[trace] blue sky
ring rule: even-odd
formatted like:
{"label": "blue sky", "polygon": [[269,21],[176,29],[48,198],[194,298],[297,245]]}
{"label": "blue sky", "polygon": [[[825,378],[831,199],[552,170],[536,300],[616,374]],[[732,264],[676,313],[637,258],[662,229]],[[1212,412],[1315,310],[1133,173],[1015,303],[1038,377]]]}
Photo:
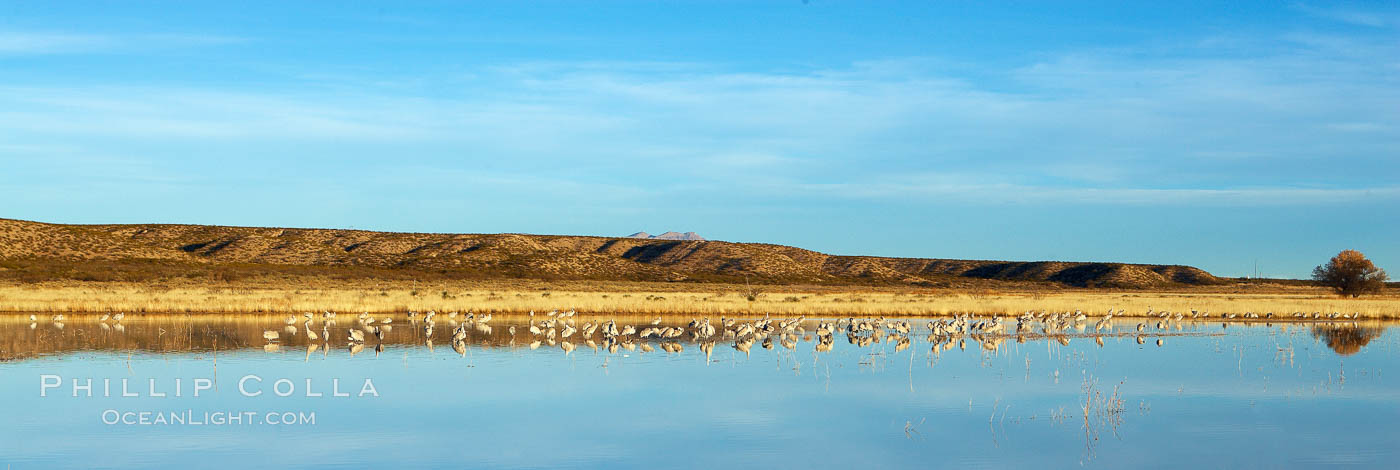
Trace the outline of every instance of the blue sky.
{"label": "blue sky", "polygon": [[1396,3],[1108,2],[993,4],[982,2],[810,2],[397,2],[382,6],[321,3],[0,2],[0,217],[71,223],[157,222],[418,231],[623,235],[637,231],[695,231],[713,239],[787,244],[838,254],[1029,260],[1049,259],[1189,264],[1223,275],[1263,274],[1299,278],[1342,248],[1360,249],[1383,267],[1400,270],[1400,8]]}

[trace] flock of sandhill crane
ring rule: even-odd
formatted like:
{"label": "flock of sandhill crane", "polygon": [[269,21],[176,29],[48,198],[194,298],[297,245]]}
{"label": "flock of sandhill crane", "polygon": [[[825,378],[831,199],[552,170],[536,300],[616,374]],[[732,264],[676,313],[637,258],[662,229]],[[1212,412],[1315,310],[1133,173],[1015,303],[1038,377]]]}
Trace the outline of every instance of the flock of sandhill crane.
{"label": "flock of sandhill crane", "polygon": [[[121,323],[125,316],[125,313],[119,313],[113,314],[109,313],[105,313],[100,316],[99,321],[100,326],[104,329],[114,329],[121,331],[125,328]],[[57,329],[61,330],[66,327],[65,321],[68,318],[63,314],[55,314],[49,317],[50,324]],[[39,319],[37,315],[31,314],[28,316],[29,324],[29,328],[32,330],[37,328]]]}
{"label": "flock of sandhill crane", "polygon": [[[523,332],[510,325],[507,330],[512,345],[521,334],[532,350],[544,345],[561,347],[567,354],[577,348],[576,341],[595,350],[603,349],[615,354],[619,349],[653,351],[652,339],[666,352],[679,352],[684,349],[679,338],[696,342],[708,358],[718,341],[731,342],[734,349],[748,354],[754,344],[771,350],[776,344],[791,350],[801,341],[814,341],[816,351],[831,351],[837,334],[844,334],[850,344],[862,347],[884,340],[896,344],[896,351],[901,351],[911,344],[909,338],[917,328],[907,320],[849,317],[832,321],[818,321],[810,333],[805,316],[783,319],[765,315],[762,319],[696,318],[685,325],[665,326],[660,316],[644,325],[619,324],[616,319],[578,322],[575,310],[561,311],[556,310],[538,315],[532,310],[527,316]],[[1028,311],[1016,316],[993,316],[982,318],[965,315],[928,321],[919,332],[926,331],[934,352],[955,347],[966,348],[966,339],[976,340],[986,349],[995,350],[1008,338],[1023,343],[1027,337],[1051,339],[1067,345],[1073,336],[1091,337],[1102,347],[1104,334],[1113,334],[1113,319],[1124,314],[1123,310],[1111,310],[1093,317],[1082,311],[1064,312]],[[1276,318],[1272,312],[1261,316],[1253,313],[1212,315],[1208,312],[1193,310],[1189,312],[1152,311],[1150,307],[1145,316],[1148,320],[1137,324],[1132,335],[1138,344],[1144,344],[1148,328],[1165,331],[1175,326],[1179,330],[1185,320]],[[455,351],[465,354],[467,342],[473,333],[492,334],[491,315],[452,312],[444,315],[453,327],[448,339]],[[264,339],[276,343],[282,334],[297,335],[299,322],[308,339],[330,341],[337,314],[324,311],[318,334],[313,325],[318,316],[307,312],[301,317],[289,316],[284,330],[265,330]],[[344,337],[352,351],[362,347],[368,337],[374,337],[381,352],[383,339],[394,327],[392,317],[375,318],[366,312],[354,319]],[[439,315],[434,310],[421,314],[408,312],[409,327],[421,332],[419,338],[431,347]],[[1356,319],[1356,314],[1307,315],[1296,311],[1292,317],[1300,319]],[[1158,346],[1164,345],[1160,335],[1155,341]]]}
{"label": "flock of sandhill crane", "polygon": [[[748,354],[752,346],[795,348],[799,341],[812,341],[819,352],[831,351],[837,335],[845,334],[848,343],[861,347],[886,340],[895,344],[898,352],[910,346],[910,337],[918,329],[906,319],[854,318],[815,321],[815,327],[804,317],[740,319],[722,317],[715,323],[708,317],[692,319],[687,325],[666,326],[660,316],[642,325],[619,324],[616,319],[576,322],[577,311],[552,311],[542,314],[528,313],[523,332],[510,325],[506,331],[512,344],[520,337],[534,350],[546,344],[571,352],[576,349],[575,340],[592,349],[654,351],[653,342],[668,352],[683,352],[682,339],[697,343],[708,358],[718,341],[731,342],[734,349]],[[966,348],[966,339],[978,340],[985,349],[995,350],[1008,338],[1022,343],[1028,338],[1054,340],[1067,346],[1073,336],[1090,337],[1102,347],[1104,334],[1113,334],[1115,320],[1126,311],[1110,309],[1104,314],[1092,316],[1082,311],[1064,312],[1028,311],[1019,315],[978,317],[962,315],[928,321],[919,332],[926,332],[935,352],[955,347]],[[1246,313],[1211,313],[1192,309],[1188,312],[1153,311],[1150,307],[1130,334],[1138,344],[1144,344],[1149,327],[1159,331],[1182,328],[1183,323],[1220,319],[1224,328],[1230,320],[1283,319],[1332,322],[1358,319],[1360,314],[1294,312],[1288,315]],[[263,337],[273,350],[284,335],[293,336],[303,332],[307,340],[325,342],[328,347],[338,318],[335,312],[324,312],[319,315],[308,312],[298,316],[288,316],[281,330],[264,330]],[[353,352],[363,348],[367,338],[374,337],[377,351],[382,351],[382,342],[394,327],[394,317],[360,313],[342,336]],[[452,328],[448,340],[456,352],[463,353],[472,334],[491,335],[492,314],[444,313]],[[409,311],[407,328],[417,329],[416,337],[431,347],[439,315],[432,310],[423,314]],[[103,314],[98,322],[104,328],[122,330],[125,313]],[[49,318],[54,327],[63,329],[66,316],[58,313]],[[30,314],[30,329],[36,328],[39,318]],[[1159,347],[1164,343],[1159,333],[1155,342]]]}

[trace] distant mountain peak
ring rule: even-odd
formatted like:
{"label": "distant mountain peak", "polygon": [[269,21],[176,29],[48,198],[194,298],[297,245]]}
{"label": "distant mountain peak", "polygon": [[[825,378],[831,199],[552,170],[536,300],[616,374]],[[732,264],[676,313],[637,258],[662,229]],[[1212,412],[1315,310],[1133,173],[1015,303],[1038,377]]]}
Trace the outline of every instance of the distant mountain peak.
{"label": "distant mountain peak", "polygon": [[682,233],[673,231],[669,231],[658,235],[651,235],[646,232],[638,232],[628,236],[627,238],[653,239],[660,240],[677,240],[702,241],[707,240],[694,232],[688,232]]}

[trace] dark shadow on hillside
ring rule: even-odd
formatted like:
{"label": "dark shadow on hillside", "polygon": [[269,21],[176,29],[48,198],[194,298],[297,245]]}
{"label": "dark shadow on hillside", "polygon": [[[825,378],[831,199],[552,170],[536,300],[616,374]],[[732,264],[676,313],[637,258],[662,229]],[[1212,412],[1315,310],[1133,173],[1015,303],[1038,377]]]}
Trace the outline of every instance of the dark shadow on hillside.
{"label": "dark shadow on hillside", "polygon": [[1106,277],[1115,270],[1115,265],[1096,263],[1089,263],[1070,267],[1059,271],[1049,278],[1049,280],[1077,287],[1089,287],[1097,281]]}
{"label": "dark shadow on hillside", "polygon": [[634,247],[626,251],[621,257],[643,263],[649,263],[663,256],[672,250],[682,245],[682,242],[669,242],[662,243],[642,245]]}

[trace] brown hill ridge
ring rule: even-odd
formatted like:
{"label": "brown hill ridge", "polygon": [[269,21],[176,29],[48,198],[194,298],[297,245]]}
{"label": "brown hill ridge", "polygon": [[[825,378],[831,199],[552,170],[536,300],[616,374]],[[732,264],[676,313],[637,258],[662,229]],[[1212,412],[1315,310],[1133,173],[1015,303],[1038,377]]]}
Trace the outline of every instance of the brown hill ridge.
{"label": "brown hill ridge", "polygon": [[1202,270],[1186,266],[1067,262],[1025,262],[837,256],[781,245],[694,240],[668,240],[643,238],[506,234],[437,234],[376,232],[356,230],[275,228],[148,224],[118,225],[67,225],[0,219],[0,271],[30,269],[36,263],[76,266],[100,262],[135,262],[178,267],[186,273],[218,269],[222,266],[314,267],[334,273],[336,267],[427,273],[456,278],[514,278],[667,281],[693,281],[838,284],[895,284],[939,286],[973,279],[1018,282],[1050,283],[1070,286],[1137,288],[1220,283],[1219,279]]}

